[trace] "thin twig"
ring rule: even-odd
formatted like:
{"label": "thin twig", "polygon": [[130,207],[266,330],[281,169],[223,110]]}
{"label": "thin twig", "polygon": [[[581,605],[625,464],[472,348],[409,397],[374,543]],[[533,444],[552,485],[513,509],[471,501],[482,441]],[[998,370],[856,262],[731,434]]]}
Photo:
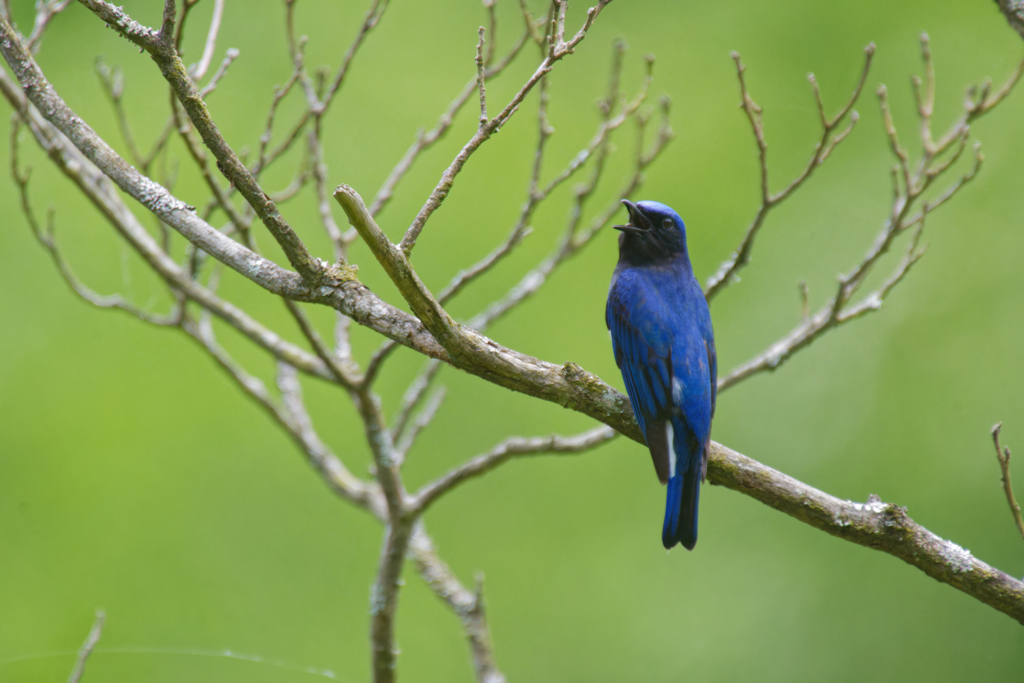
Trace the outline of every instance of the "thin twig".
{"label": "thin twig", "polygon": [[120,66],[108,67],[101,57],[95,61],[95,69],[108,99],[115,111],[120,132],[123,140],[136,165],[140,168],[145,168],[145,161],[136,146],[122,101],[124,90],[124,80],[123,71]]}
{"label": "thin twig", "polygon": [[[388,0],[372,0],[355,38],[344,55],[342,61],[321,101],[320,114],[326,114],[336,94],[342,86],[355,56],[369,32],[379,23],[389,3]],[[314,113],[308,107],[286,134],[282,142],[265,155],[261,152],[260,159],[252,169],[252,173],[257,176],[289,150],[296,140],[297,141]],[[265,135],[269,144],[270,136],[269,129]],[[293,74],[297,81],[299,74]]]}
{"label": "thin twig", "polygon": [[485,76],[485,61],[483,49],[485,42],[485,28],[481,26],[478,31],[479,39],[477,46],[476,60],[477,70],[477,86],[479,91],[480,107],[479,127],[487,126],[488,120],[486,99]]}
{"label": "thin twig", "polygon": [[441,387],[433,393],[431,397],[412,423],[405,429],[404,433],[396,432],[401,435],[395,449],[401,462],[403,461],[414,445],[421,432],[428,427],[436,416],[446,396],[446,389]]}
{"label": "thin twig", "polygon": [[82,676],[88,659],[100,639],[105,621],[105,613],[102,611],[97,611],[95,620],[85,641],[79,651],[75,665],[68,679],[68,683],[79,683]]}
{"label": "thin twig", "polygon": [[[475,89],[478,80],[475,75],[466,84],[440,117],[434,128],[426,132],[419,131],[414,142],[393,169],[376,194],[370,206],[370,211],[373,216],[377,215],[391,199],[397,186],[407,173],[421,153],[445,136],[454,121],[455,117]],[[485,79],[492,79],[501,73],[519,54],[526,41],[529,32],[524,32],[502,60],[495,65],[484,70]],[[493,40],[490,47],[494,48]]]}
{"label": "thin twig", "polygon": [[593,22],[610,0],[602,0],[595,6],[589,9],[583,25],[571,39],[566,42],[564,32],[564,17],[567,4],[566,0],[554,0],[560,9],[561,29],[556,36],[551,38],[549,53],[526,82],[500,113],[481,126],[473,136],[463,147],[443,174],[441,179],[406,232],[399,246],[407,257],[411,252],[419,236],[430,217],[440,206],[449,193],[458,175],[471,155],[509,120],[532,89],[543,77],[553,69],[557,61],[574,52],[574,48],[582,41]]}
{"label": "thin twig", "polygon": [[441,362],[431,359],[426,363],[424,368],[407,389],[404,395],[401,407],[391,429],[395,439],[401,439],[412,413],[416,410],[441,367]]}
{"label": "thin twig", "polygon": [[1000,445],[1000,434],[1002,423],[996,423],[991,431],[997,457],[1002,473],[1001,479],[1007,500],[1016,525],[1023,538],[1024,536],[1024,517],[1022,517],[1021,509],[1015,498],[1011,482],[1009,466],[1011,455],[1009,448]]}
{"label": "thin twig", "polygon": [[[36,14],[33,29],[26,41],[26,46],[33,54],[37,53],[46,30],[52,20],[66,9],[71,0],[36,0]],[[8,18],[10,10],[5,7]]]}
{"label": "thin twig", "polygon": [[497,666],[483,598],[483,576],[478,576],[475,592],[466,589],[439,555],[421,520],[415,525],[409,545],[409,554],[419,574],[431,590],[450,607],[460,620],[466,633],[478,683],[505,683],[506,679]]}
{"label": "thin twig", "polygon": [[220,28],[224,5],[224,0],[215,0],[213,12],[202,56],[198,64],[191,73],[193,79],[197,81],[201,80],[206,73],[212,60],[217,38]]}
{"label": "thin twig", "polygon": [[517,437],[509,438],[487,453],[476,457],[425,486],[412,496],[409,507],[417,514],[421,514],[440,497],[467,480],[480,476],[516,457],[552,454],[577,454],[586,452],[615,438],[619,434],[605,425],[568,438],[557,434],[544,437],[523,438]]}
{"label": "thin twig", "polygon": [[215,90],[221,79],[226,75],[227,71],[231,65],[240,55],[240,51],[235,48],[230,48],[225,52],[225,57],[218,68],[212,76],[207,84],[201,89],[200,94],[204,99]]}
{"label": "thin twig", "polygon": [[348,390],[353,390],[354,384],[347,370],[339,359],[334,357],[330,351],[325,345],[308,318],[297,303],[287,299],[283,299],[284,303],[299,325],[301,330],[317,355],[331,371],[339,385]]}

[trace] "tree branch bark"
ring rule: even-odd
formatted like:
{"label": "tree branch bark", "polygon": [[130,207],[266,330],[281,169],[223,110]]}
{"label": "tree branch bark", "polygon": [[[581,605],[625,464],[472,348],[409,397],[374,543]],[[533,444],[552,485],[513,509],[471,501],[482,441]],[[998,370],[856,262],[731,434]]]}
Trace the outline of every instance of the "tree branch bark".
{"label": "tree branch bark", "polygon": [[1020,36],[1024,39],[1024,4],[1019,0],[996,0],[997,4],[1012,28],[1017,31]]}
{"label": "tree branch bark", "polygon": [[920,569],[933,578],[956,588],[1024,624],[1024,583],[980,561],[959,545],[939,537],[913,521],[903,507],[873,499],[866,503],[844,501],[807,485],[713,441],[708,469],[708,478],[710,482],[745,494],[800,521],[839,538],[893,555]]}

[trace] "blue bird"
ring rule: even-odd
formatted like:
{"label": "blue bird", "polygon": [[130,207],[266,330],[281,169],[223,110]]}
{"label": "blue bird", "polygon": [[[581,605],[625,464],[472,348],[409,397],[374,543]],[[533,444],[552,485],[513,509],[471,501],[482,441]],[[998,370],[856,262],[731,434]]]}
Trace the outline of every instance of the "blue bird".
{"label": "blue bird", "polygon": [[691,551],[696,545],[700,486],[706,474],[717,388],[717,359],[710,313],[701,288],[694,275],[687,250],[684,222],[672,208],[654,201],[624,202],[630,217],[629,224],[613,226],[620,231],[618,261],[612,277],[606,309],[606,323],[610,333],[616,362],[622,373],[632,408],[648,445],[659,481],[668,485],[662,540],[667,550],[679,543]]}

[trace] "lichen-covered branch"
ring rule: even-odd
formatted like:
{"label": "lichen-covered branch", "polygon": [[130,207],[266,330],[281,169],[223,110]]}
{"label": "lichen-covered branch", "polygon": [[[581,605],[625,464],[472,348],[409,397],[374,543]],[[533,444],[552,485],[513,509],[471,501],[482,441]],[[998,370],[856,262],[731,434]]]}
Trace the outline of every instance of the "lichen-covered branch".
{"label": "lichen-covered branch", "polygon": [[[294,268],[311,284],[319,284],[325,274],[325,264],[312,256],[292,228],[284,219],[274,202],[260,186],[253,175],[226,141],[213,121],[199,90],[187,71],[174,46],[173,36],[141,26],[120,9],[100,0],[82,0],[80,1],[125,37],[148,52],[157,64],[207,147],[216,158],[218,168],[240,192],[282,248]],[[165,26],[169,23],[165,11]]]}
{"label": "lichen-covered branch", "polygon": [[952,541],[942,539],[913,521],[903,507],[874,498],[865,503],[844,501],[813,488],[719,444],[712,443],[708,472],[709,482],[743,493],[818,529],[844,540],[891,554],[920,569],[936,580],[954,587],[1024,624],[1024,583],[986,564]]}
{"label": "lichen-covered branch", "polygon": [[1024,4],[1018,0],[996,0],[997,4],[1012,28],[1017,31],[1020,36],[1024,39]]}

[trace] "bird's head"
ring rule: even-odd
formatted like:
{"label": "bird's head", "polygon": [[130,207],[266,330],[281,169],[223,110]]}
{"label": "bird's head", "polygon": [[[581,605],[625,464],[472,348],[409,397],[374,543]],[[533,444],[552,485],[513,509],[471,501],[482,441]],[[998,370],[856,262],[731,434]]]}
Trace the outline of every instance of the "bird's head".
{"label": "bird's head", "polygon": [[614,228],[621,231],[619,242],[620,256],[633,263],[640,264],[675,258],[686,253],[685,225],[679,215],[671,208],[658,202],[650,201],[642,201],[635,203],[628,200],[622,200],[629,214],[629,222],[625,225],[615,225]]}

